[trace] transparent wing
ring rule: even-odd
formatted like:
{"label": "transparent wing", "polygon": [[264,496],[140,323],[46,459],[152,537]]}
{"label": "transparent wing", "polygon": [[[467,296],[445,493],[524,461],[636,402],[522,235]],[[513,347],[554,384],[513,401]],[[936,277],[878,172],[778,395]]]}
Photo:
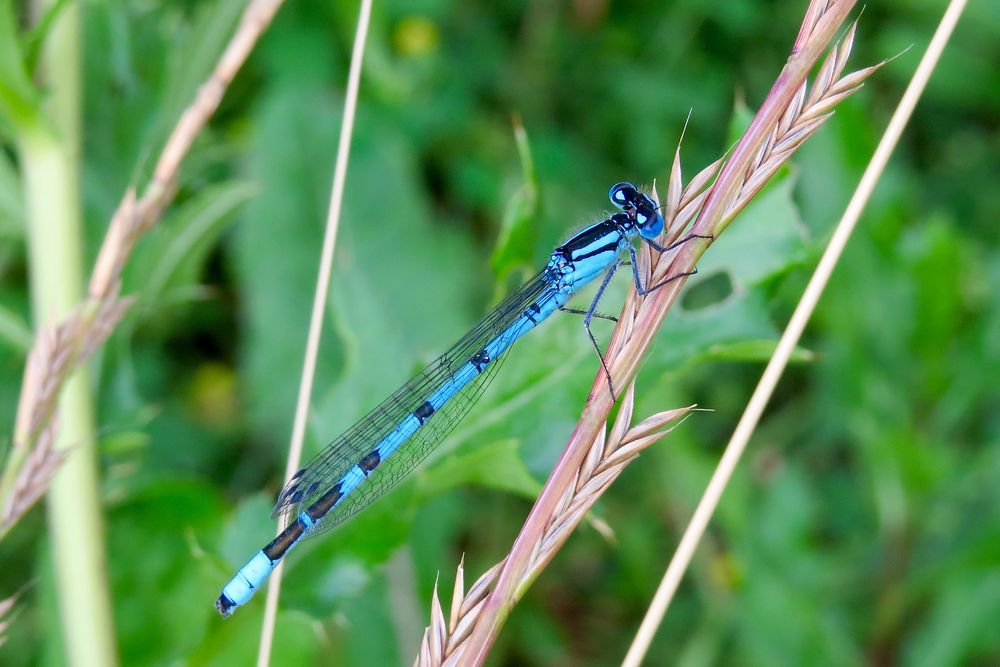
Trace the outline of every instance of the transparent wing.
{"label": "transparent wing", "polygon": [[[537,301],[549,285],[543,270],[492,310],[452,347],[330,444],[293,477],[279,495],[272,512],[273,517],[288,514],[295,515],[325,493],[392,431],[422,405],[434,391],[450,378],[478,352],[512,326],[529,305]],[[500,355],[428,419],[421,428],[384,461],[351,493],[309,533],[322,533],[362,509],[389,490],[433,450],[466,414],[492,380],[505,355]]]}
{"label": "transparent wing", "polygon": [[323,534],[364,509],[393,488],[433,451],[466,415],[489,385],[506,356],[506,352],[496,359],[479,375],[439,410],[402,446],[375,469],[362,484],[351,493],[304,536],[308,539]]}

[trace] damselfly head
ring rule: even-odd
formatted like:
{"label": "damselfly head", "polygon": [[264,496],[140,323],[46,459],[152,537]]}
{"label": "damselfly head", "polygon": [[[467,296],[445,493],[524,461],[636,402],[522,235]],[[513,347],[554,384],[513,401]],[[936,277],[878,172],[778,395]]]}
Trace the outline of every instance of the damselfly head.
{"label": "damselfly head", "polygon": [[654,200],[648,195],[639,191],[633,184],[626,182],[621,182],[614,185],[609,191],[609,197],[613,205],[625,212],[634,222],[640,233],[643,237],[652,239],[660,235],[664,228],[664,221]]}

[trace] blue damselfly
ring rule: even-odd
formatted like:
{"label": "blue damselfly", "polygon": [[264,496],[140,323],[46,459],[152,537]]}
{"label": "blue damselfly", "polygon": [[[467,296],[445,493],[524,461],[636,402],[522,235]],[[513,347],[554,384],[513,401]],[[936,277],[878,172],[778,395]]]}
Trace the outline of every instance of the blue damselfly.
{"label": "blue damselfly", "polygon": [[[665,248],[656,241],[664,229],[664,221],[653,199],[625,181],[610,188],[609,197],[620,212],[587,227],[553,251],[545,267],[492,310],[446,352],[329,445],[291,478],[279,495],[271,516],[289,515],[291,522],[275,539],[255,554],[224,587],[215,607],[225,616],[250,599],[285,555],[302,540],[323,533],[373,503],[415,467],[442,440],[465,415],[486,388],[512,344],[558,309],[583,314],[584,326],[598,354],[612,394],[611,377],[590,326],[599,301],[626,252],[629,257],[636,289],[642,296],[681,276],[671,276],[651,287],[641,283],[634,240],[637,235],[658,252],[667,251],[692,237],[686,237]],[[564,307],[574,294],[603,273],[603,279],[589,308],[585,312]]]}

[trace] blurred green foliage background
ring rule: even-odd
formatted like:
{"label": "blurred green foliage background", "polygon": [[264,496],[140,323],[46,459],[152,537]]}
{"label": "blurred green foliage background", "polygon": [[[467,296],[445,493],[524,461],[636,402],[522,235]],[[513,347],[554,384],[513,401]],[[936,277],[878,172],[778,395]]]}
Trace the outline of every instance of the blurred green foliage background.
{"label": "blurred green foliage background", "polygon": [[[807,333],[799,363],[789,370],[655,643],[648,665],[985,665],[1000,663],[1000,266],[996,214],[1000,207],[1000,4],[971,3]],[[682,160],[689,176],[719,156],[781,68],[806,2],[478,2],[394,0],[375,5],[308,444],[314,452],[442,351],[574,229],[601,216],[613,181],[665,182],[675,144],[690,110]],[[221,585],[274,531],[267,511],[280,484],[305,338],[356,9],[354,3],[305,1],[284,6],[185,164],[176,203],[137,249],[124,283],[139,303],[91,366],[98,393],[104,506],[118,646],[127,665],[246,665],[255,658],[263,595],[223,623],[211,605]],[[584,526],[516,609],[492,656],[495,665],[613,665],[620,661],[679,536],[775,341],[943,9],[944,2],[901,0],[866,7],[852,61],[856,69],[900,53],[811,140],[788,169],[710,250],[639,377],[637,416],[695,402],[715,412],[698,414],[633,465],[595,510],[616,531],[613,543]],[[505,553],[578,414],[598,364],[576,317],[557,317],[519,344],[487,395],[437,455],[384,500],[337,531],[296,551],[287,569],[274,656],[275,665],[409,664],[426,621],[435,576],[447,592],[463,552],[470,581]],[[146,177],[162,141],[230,35],[244,3],[218,2],[85,2],[84,198],[89,266],[123,190]],[[0,549],[0,595],[31,583],[0,659],[4,665],[63,664],[43,511],[34,510]],[[7,134],[0,160],[0,431],[11,434],[29,321],[21,175]],[[533,171],[523,169],[511,126],[516,115],[527,132]],[[604,308],[616,311],[628,282],[623,274]]]}

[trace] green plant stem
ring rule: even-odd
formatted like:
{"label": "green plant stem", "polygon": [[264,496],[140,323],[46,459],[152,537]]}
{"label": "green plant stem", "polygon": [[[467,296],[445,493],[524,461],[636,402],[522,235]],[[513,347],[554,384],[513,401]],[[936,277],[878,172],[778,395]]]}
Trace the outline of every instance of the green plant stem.
{"label": "green plant stem", "polygon": [[[80,4],[72,3],[63,9],[46,40],[44,55],[44,83],[50,91],[46,110],[48,123],[39,122],[25,128],[18,138],[29,224],[28,241],[33,312],[36,328],[49,325],[67,316],[80,303],[84,289],[81,209],[79,192]],[[55,447],[73,449],[52,482],[48,497],[49,526],[67,662],[73,665],[107,667],[117,664],[110,601],[107,583],[103,524],[100,512],[93,416],[93,400],[85,367],[70,376],[60,396]]]}

